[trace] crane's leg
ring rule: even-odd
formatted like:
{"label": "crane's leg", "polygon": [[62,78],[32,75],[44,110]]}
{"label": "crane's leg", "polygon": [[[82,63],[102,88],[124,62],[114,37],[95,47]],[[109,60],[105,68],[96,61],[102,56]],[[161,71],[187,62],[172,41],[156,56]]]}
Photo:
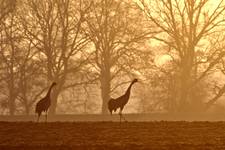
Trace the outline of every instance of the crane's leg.
{"label": "crane's leg", "polygon": [[45,121],[46,123],[47,121],[47,112],[46,110]]}
{"label": "crane's leg", "polygon": [[37,116],[37,122],[39,122],[39,120],[41,113],[38,113]]}
{"label": "crane's leg", "polygon": [[121,122],[121,118],[122,114],[120,113],[119,112],[120,120],[120,124]]}
{"label": "crane's leg", "polygon": [[122,114],[122,109],[120,109],[119,113],[120,119],[120,124],[121,122],[122,117],[124,119],[123,115]]}
{"label": "crane's leg", "polygon": [[120,113],[119,111],[120,119],[120,123],[122,118],[124,121],[127,121],[123,115],[122,114],[123,107],[121,108],[120,109]]}
{"label": "crane's leg", "polygon": [[121,116],[124,121],[127,122],[127,121],[123,115],[122,114],[121,112]]}

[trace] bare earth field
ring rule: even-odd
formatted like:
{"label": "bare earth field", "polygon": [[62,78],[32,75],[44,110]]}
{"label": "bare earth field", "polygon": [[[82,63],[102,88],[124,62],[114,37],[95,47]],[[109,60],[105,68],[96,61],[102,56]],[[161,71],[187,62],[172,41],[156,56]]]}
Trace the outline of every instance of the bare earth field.
{"label": "bare earth field", "polygon": [[196,122],[174,121],[156,121],[154,122],[124,122],[121,124],[118,122],[50,122],[46,123],[24,122],[0,122],[0,150],[7,150],[11,149],[20,150],[29,149],[33,150],[40,149],[61,150],[74,149],[113,149],[117,150],[122,149],[172,149],[170,150],[179,149],[225,149],[225,122]]}

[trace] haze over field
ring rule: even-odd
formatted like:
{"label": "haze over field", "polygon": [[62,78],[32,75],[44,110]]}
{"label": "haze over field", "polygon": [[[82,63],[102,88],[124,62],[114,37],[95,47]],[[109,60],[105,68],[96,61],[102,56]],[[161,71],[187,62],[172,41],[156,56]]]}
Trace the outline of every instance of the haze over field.
{"label": "haze over field", "polygon": [[[202,114],[211,112],[218,113],[225,113],[225,102],[224,98],[225,84],[225,0],[219,0],[125,0],[77,0],[0,0],[0,111],[0,115],[32,115],[36,112],[42,111],[41,104],[37,105],[40,100],[50,93],[50,105],[47,109],[49,114],[108,114],[120,109],[124,113],[197,113]],[[50,90],[49,89],[53,82],[58,84]],[[128,101],[124,100],[127,95]]]}

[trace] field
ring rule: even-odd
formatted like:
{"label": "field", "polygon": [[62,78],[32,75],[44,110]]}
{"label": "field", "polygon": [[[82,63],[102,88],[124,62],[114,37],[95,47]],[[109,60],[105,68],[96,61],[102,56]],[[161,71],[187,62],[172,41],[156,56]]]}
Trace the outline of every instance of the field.
{"label": "field", "polygon": [[34,150],[41,149],[59,150],[76,149],[112,149],[116,150],[123,149],[172,149],[170,150],[179,149],[225,149],[225,122],[208,122],[204,121],[196,122],[174,121],[162,121],[140,122],[124,122],[121,124],[118,122],[59,122],[38,123],[32,122],[2,122],[0,124],[0,150],[9,149],[21,150],[28,149]]}

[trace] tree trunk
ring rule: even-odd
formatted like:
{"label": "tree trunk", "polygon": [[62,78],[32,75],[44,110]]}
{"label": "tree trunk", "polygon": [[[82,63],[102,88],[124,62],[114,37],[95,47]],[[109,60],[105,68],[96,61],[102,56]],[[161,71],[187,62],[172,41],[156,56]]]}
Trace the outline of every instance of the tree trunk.
{"label": "tree trunk", "polygon": [[193,65],[190,65],[191,61],[187,59],[186,61],[185,59],[181,67],[180,86],[179,108],[178,110],[183,112],[188,111],[189,107],[189,91],[191,79],[191,72],[192,68],[190,67]]}
{"label": "tree trunk", "polygon": [[188,98],[188,94],[187,87],[188,89],[187,85],[187,81],[183,80],[182,79],[181,84],[180,93],[179,106],[178,110],[181,111],[186,111],[187,109],[187,108],[188,102],[187,104]]}
{"label": "tree trunk", "polygon": [[56,110],[57,106],[58,98],[60,91],[60,89],[62,88],[58,87],[57,88],[52,90],[51,99],[51,105],[49,109],[49,114],[51,115],[55,115],[56,114]]}
{"label": "tree trunk", "polygon": [[30,111],[30,107],[27,103],[25,106],[25,115],[29,115]]}
{"label": "tree trunk", "polygon": [[9,83],[9,103],[8,101],[9,107],[9,113],[10,115],[14,115],[15,113],[15,108],[16,110],[15,105],[15,90],[14,83],[14,79],[13,75],[11,75]]}
{"label": "tree trunk", "polygon": [[108,109],[107,104],[110,98],[110,88],[111,84],[110,77],[110,70],[109,68],[107,69],[103,72],[102,70],[101,81],[100,79],[101,85],[101,89],[102,105],[102,114],[108,114]]}
{"label": "tree trunk", "polygon": [[49,114],[51,115],[55,115],[56,113],[57,104],[58,100],[58,95],[59,97],[60,92],[62,89],[65,82],[66,76],[66,75],[61,78],[59,79],[56,79],[56,81],[61,81],[56,83],[58,84],[52,89],[51,96],[51,105],[49,109]]}
{"label": "tree trunk", "polygon": [[12,95],[10,99],[9,97],[9,113],[10,115],[14,115],[15,113],[15,99]]}

